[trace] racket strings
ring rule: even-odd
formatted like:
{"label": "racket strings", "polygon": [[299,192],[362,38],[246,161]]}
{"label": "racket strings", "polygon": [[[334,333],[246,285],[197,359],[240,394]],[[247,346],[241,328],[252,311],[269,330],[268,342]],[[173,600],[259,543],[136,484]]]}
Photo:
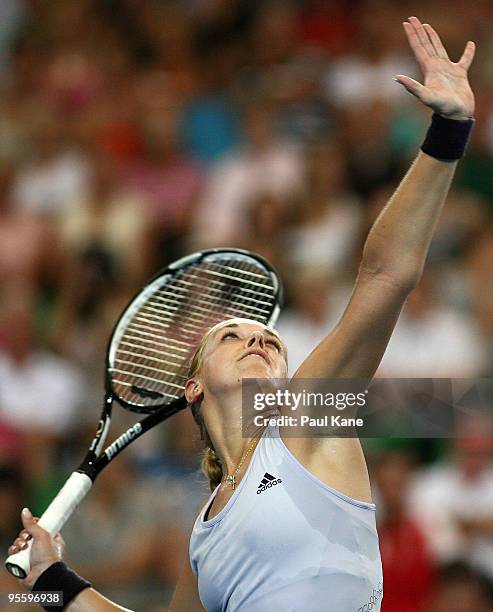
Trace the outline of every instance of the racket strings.
{"label": "racket strings", "polygon": [[[150,340],[146,341],[159,347],[166,346],[174,351],[188,354],[189,350],[189,346],[187,343],[167,338],[169,339],[164,340],[161,342],[154,342]],[[125,340],[122,340],[121,344],[131,346],[141,351],[141,357],[142,355],[142,346],[138,344],[127,344]],[[133,336],[129,333],[124,338],[133,339],[139,341],[142,339],[140,336],[141,335]],[[160,353],[162,352],[162,350],[154,349],[150,348],[146,348],[146,351]],[[182,345],[188,348],[181,348],[175,345],[168,345],[169,342],[173,342],[179,345]]]}
{"label": "racket strings", "polygon": [[[147,355],[146,359],[157,363],[161,363],[174,366],[179,362],[176,361],[172,361],[165,359],[154,357]],[[134,351],[130,351],[122,348],[119,348],[119,353],[123,355],[127,355],[131,357],[141,358],[140,353]],[[155,352],[161,356],[164,355],[173,357],[175,355],[161,351],[157,351]]]}
{"label": "racket strings", "polygon": [[[164,372],[163,371],[163,367],[159,367],[151,366],[146,364],[141,366],[149,371],[160,373]],[[118,363],[134,367],[134,361],[128,360],[130,359],[126,359],[118,358]],[[153,361],[159,363],[163,363],[167,365],[175,366],[179,364],[166,361],[162,360],[153,359]],[[131,356],[135,356],[137,354],[133,353],[126,352],[127,355]],[[186,377],[180,374],[177,374],[178,377],[185,379]],[[146,357],[147,361],[153,358]],[[124,351],[119,351],[122,353]]]}
{"label": "racket strings", "polygon": [[[188,320],[192,319],[198,323],[198,325],[189,325],[188,323],[182,322],[182,329],[185,329],[190,332],[186,335],[194,337],[198,334],[203,335],[204,326],[204,321],[203,317],[199,318],[193,316],[192,312],[187,312],[186,317]],[[143,317],[137,316],[136,319],[151,324],[150,326],[148,325],[143,326],[135,323],[133,325],[141,330],[145,330],[151,332],[153,337],[160,340],[162,334],[153,333],[154,331],[152,324],[155,322]],[[172,317],[163,317],[163,313],[161,311],[161,318],[153,317],[156,319],[158,327],[168,327],[174,322]],[[265,288],[272,293],[273,293],[272,285],[270,286],[264,284],[258,283],[254,281],[257,287]],[[257,278],[262,278],[260,274],[251,273],[247,270],[246,272]],[[206,314],[210,315],[210,304],[215,303],[209,301],[209,310],[203,309]],[[235,279],[229,274],[227,275],[221,275],[229,280]],[[168,325],[164,325],[161,323],[161,319],[166,319],[169,323]],[[186,276],[197,278],[196,274],[189,274]],[[249,296],[242,296],[248,300],[253,301]],[[244,315],[245,311],[243,307],[240,313]],[[242,287],[243,290],[250,291],[247,287]],[[176,284],[184,279],[178,278]],[[235,270],[229,266],[228,267],[229,270]],[[196,309],[196,303],[192,306]],[[237,309],[234,314],[238,314]],[[216,290],[213,294],[217,295]],[[196,285],[198,284],[194,283],[190,285]],[[217,282],[213,283],[217,286]],[[254,306],[253,308],[258,311]],[[186,315],[183,312],[182,315]],[[245,272],[243,269],[242,272]],[[192,305],[188,305],[189,307]]]}
{"label": "racket strings", "polygon": [[[177,279],[173,288],[174,291],[182,292],[186,295],[194,289],[201,290],[207,290],[207,296],[216,300],[217,296],[224,297],[224,285],[220,285],[219,283],[213,281],[209,284],[191,282],[190,279]],[[253,297],[246,295],[238,295],[243,300],[253,302],[257,304],[261,304],[270,305],[269,301],[262,301],[259,296]],[[252,293],[248,288],[241,288],[242,292]],[[215,289],[214,285],[218,286],[218,289]],[[235,288],[235,285],[231,286]],[[192,280],[194,280],[193,276]]]}
{"label": "racket strings", "polygon": [[216,257],[214,261],[204,261],[179,270],[173,275],[166,275],[150,292],[145,290],[145,299],[136,305],[119,340],[111,368],[115,390],[126,402],[149,409],[153,404],[163,405],[163,398],[176,399],[182,395],[191,356],[206,331],[220,321],[234,317],[250,318],[267,324],[277,298],[277,284],[270,271],[261,267],[256,260],[244,257],[237,259]]}
{"label": "racket strings", "polygon": [[[160,293],[167,296],[165,300],[161,298],[157,297],[152,298],[159,302],[164,301],[168,306],[169,311],[177,310],[183,306],[183,303],[175,299],[176,295],[168,292],[160,291]],[[204,306],[195,305],[196,314],[204,313],[208,314],[211,310],[211,306],[214,307],[214,302],[207,301],[208,308],[204,308]],[[152,302],[152,299],[147,303],[145,308],[153,313],[157,313],[162,315],[162,311],[151,306]],[[266,315],[270,312],[264,308],[256,308],[257,311]],[[227,309],[234,310],[230,305]],[[178,297],[182,297],[180,294]]]}
{"label": "racket strings", "polygon": [[[203,299],[196,301],[204,306],[194,306],[194,310],[198,310],[200,308],[204,313],[210,314],[211,310],[219,310],[219,306],[216,306],[216,301]],[[232,305],[224,306],[224,308],[232,311],[243,312],[245,309],[245,305],[237,301],[231,300]],[[256,312],[265,317],[270,312],[266,309],[258,307],[248,303],[249,308],[252,312]],[[163,299],[157,296],[153,298],[159,305],[163,303],[167,304],[169,301],[173,302],[173,298],[167,298]],[[187,298],[186,294],[184,295],[175,293],[174,296]],[[151,299],[150,303],[153,303]],[[181,307],[183,307],[183,301]]]}

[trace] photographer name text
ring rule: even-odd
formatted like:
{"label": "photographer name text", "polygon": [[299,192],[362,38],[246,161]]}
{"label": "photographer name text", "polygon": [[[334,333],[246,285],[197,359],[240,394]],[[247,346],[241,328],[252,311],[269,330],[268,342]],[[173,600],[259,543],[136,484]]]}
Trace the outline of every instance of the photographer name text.
{"label": "photographer name text", "polygon": [[351,418],[340,415],[325,415],[322,417],[310,417],[305,415],[298,417],[287,415],[280,415],[275,417],[260,415],[254,416],[254,424],[258,427],[265,427],[269,426],[274,427],[343,427],[364,427],[364,420],[361,418]]}

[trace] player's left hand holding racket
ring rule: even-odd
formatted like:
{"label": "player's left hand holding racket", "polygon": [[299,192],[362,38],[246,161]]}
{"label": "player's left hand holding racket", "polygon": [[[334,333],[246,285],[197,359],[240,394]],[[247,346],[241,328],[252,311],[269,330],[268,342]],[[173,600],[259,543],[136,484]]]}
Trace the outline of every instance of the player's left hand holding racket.
{"label": "player's left hand holding racket", "polygon": [[[40,518],[37,524],[53,536],[59,531],[89,490],[97,476],[122,450],[148,430],[185,407],[186,403],[183,393],[190,359],[203,334],[216,323],[230,318],[241,317],[252,319],[271,325],[275,324],[280,308],[282,288],[275,271],[265,260],[249,252],[236,249],[214,249],[196,253],[175,262],[148,283],[146,287],[129,303],[114,328],[107,348],[104,405],[96,434],[81,465],[70,477]],[[103,450],[110,425],[113,399],[128,410],[149,415],[129,428]],[[32,545],[31,539],[25,548],[8,557],[5,564],[9,572],[18,578],[25,578],[30,570],[30,553]]]}

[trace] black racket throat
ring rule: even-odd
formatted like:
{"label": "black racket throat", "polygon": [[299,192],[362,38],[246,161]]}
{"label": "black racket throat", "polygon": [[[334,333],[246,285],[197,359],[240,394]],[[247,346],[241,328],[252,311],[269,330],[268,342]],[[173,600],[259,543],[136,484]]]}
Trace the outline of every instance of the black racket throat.
{"label": "black racket throat", "polygon": [[154,411],[153,413],[129,427],[110,444],[102,449],[108,431],[111,423],[112,399],[110,395],[106,400],[96,434],[84,459],[76,471],[87,475],[94,482],[103,469],[130,444],[150,429],[162,422],[176,413],[186,408],[188,404],[183,396],[169,405]]}

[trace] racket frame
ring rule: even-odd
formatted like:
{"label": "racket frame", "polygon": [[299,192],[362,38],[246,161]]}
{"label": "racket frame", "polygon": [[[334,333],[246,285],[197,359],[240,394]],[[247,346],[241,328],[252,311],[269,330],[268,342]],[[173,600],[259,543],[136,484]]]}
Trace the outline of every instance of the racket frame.
{"label": "racket frame", "polygon": [[[117,349],[117,343],[125,330],[127,322],[146,300],[146,297],[154,292],[154,285],[167,276],[174,276],[178,271],[200,263],[212,256],[224,253],[235,255],[251,260],[256,260],[270,275],[274,292],[272,309],[267,318],[267,325],[276,321],[282,307],[284,298],[282,285],[275,269],[268,261],[261,256],[243,249],[231,248],[215,248],[205,250],[188,255],[174,262],[162,269],[153,277],[149,280],[144,289],[140,290],[130,301],[116,322],[108,344],[105,361],[105,386],[107,394],[112,396],[124,408],[133,412],[148,414],[167,406],[171,407],[176,399],[169,403],[155,404],[151,407],[141,406],[121,398],[114,388],[113,381],[111,376],[112,360]],[[178,411],[174,409],[170,416]]]}
{"label": "racket frame", "polygon": [[[272,325],[276,321],[283,302],[283,290],[278,276],[274,268],[262,257],[242,249],[228,248],[217,248],[202,251],[183,257],[157,273],[130,301],[118,319],[108,342],[105,360],[105,397],[97,430],[84,459],[68,479],[62,488],[40,518],[38,524],[45,529],[53,536],[60,530],[90,489],[96,478],[101,472],[121,451],[147,431],[171,416],[187,407],[187,401],[183,395],[165,404],[142,407],[122,399],[114,389],[110,372],[111,368],[111,358],[115,348],[118,335],[123,333],[127,321],[144,300],[147,290],[150,294],[152,285],[167,275],[173,275],[180,270],[201,262],[213,255],[224,253],[233,254],[256,260],[270,273],[274,291],[271,310],[266,323]],[[116,401],[124,408],[136,413],[147,414],[144,418],[132,425],[103,450],[104,445],[111,423],[113,401]],[[16,577],[22,579],[26,577],[30,567],[30,552],[33,541],[29,540],[26,548],[8,557],[5,563],[7,570]]]}

